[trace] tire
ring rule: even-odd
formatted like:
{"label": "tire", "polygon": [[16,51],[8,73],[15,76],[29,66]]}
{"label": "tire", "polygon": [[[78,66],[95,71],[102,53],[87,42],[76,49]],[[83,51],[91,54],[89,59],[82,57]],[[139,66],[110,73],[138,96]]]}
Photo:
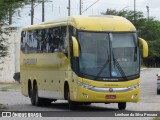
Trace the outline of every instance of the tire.
{"label": "tire", "polygon": [[31,104],[34,106],[36,105],[35,96],[35,92],[34,88],[32,88],[34,89],[30,88],[29,87],[28,92],[30,95]]}
{"label": "tire", "polygon": [[125,110],[126,108],[126,102],[121,102],[117,104],[119,105],[118,106],[119,110]]}
{"label": "tire", "polygon": [[88,106],[92,104],[89,102],[87,102],[82,104],[87,105],[88,105]]}
{"label": "tire", "polygon": [[32,88],[30,87],[28,87],[28,95],[30,99],[32,95]]}
{"label": "tire", "polygon": [[160,89],[157,88],[157,95],[159,95],[160,93]]}
{"label": "tire", "polygon": [[35,101],[35,96],[33,94],[33,90],[29,91],[31,92],[30,95],[31,104],[34,106],[35,104],[36,106]]}
{"label": "tire", "polygon": [[69,107],[69,110],[76,110],[76,102],[70,100],[70,96],[69,87],[67,87],[67,95]]}
{"label": "tire", "polygon": [[43,102],[41,98],[38,97],[38,89],[37,84],[35,84],[32,91],[31,97],[31,101],[32,105],[41,106]]}

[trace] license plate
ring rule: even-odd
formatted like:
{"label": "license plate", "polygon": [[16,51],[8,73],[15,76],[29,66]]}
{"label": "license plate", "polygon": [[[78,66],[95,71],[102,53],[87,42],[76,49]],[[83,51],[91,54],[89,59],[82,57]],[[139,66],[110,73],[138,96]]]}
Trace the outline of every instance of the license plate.
{"label": "license plate", "polygon": [[116,95],[106,95],[106,97],[104,98],[109,99],[116,99]]}

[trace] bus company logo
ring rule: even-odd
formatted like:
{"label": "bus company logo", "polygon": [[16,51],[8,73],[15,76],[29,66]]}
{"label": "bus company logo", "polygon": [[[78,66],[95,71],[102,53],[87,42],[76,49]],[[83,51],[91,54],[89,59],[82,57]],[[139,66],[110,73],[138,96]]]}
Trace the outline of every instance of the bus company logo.
{"label": "bus company logo", "polygon": [[118,79],[113,79],[103,78],[104,81],[118,81]]}
{"label": "bus company logo", "polygon": [[37,63],[37,59],[24,59],[23,62],[25,64],[32,65],[36,65]]}
{"label": "bus company logo", "polygon": [[103,85],[110,88],[114,87],[117,87],[119,85],[117,84],[105,84]]}
{"label": "bus company logo", "polygon": [[109,88],[109,92],[113,92],[113,88]]}

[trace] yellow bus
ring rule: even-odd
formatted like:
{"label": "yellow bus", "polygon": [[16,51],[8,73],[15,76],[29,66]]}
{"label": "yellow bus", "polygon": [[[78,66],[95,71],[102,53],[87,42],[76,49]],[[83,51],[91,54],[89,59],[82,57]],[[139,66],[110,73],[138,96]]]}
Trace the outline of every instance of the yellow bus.
{"label": "yellow bus", "polygon": [[78,105],[96,103],[118,103],[118,108],[121,110],[126,108],[126,102],[138,102],[140,94],[140,49],[142,46],[142,57],[148,57],[148,46],[146,41],[142,38],[138,38],[136,29],[133,24],[123,17],[115,16],[72,16],[43,23],[23,28],[21,35],[20,72],[21,91],[23,95],[28,96],[31,100],[32,105],[37,105],[48,104],[57,100],[68,100],[70,110],[76,109]]}

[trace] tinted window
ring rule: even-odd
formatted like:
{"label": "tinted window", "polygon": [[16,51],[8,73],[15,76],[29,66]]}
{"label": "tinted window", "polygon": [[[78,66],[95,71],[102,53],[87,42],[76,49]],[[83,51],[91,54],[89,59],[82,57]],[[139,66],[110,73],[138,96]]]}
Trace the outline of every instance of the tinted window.
{"label": "tinted window", "polygon": [[21,50],[25,53],[45,53],[62,52],[67,53],[68,49],[67,36],[66,38],[67,28],[68,27],[64,26],[62,27],[51,28],[36,30],[26,31],[22,31],[21,36]]}

